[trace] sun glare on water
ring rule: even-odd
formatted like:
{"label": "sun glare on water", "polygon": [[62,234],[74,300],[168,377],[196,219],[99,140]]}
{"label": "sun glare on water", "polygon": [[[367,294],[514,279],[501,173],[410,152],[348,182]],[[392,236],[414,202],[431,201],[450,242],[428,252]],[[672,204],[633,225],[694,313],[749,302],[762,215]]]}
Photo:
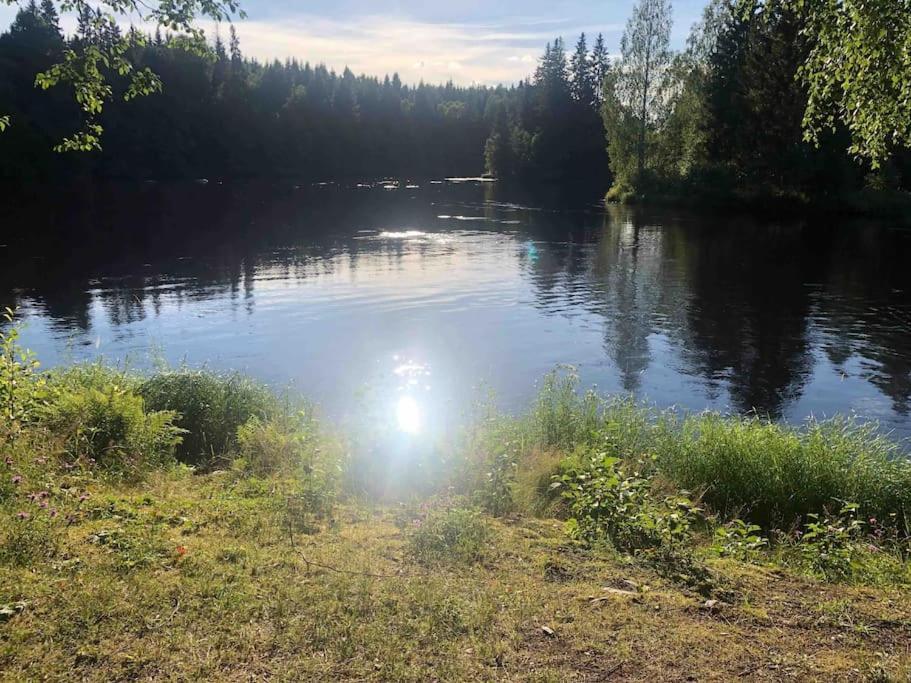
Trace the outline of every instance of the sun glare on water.
{"label": "sun glare on water", "polygon": [[421,425],[421,412],[420,407],[413,397],[407,395],[400,397],[396,409],[396,414],[399,430],[408,434],[416,434],[420,431]]}

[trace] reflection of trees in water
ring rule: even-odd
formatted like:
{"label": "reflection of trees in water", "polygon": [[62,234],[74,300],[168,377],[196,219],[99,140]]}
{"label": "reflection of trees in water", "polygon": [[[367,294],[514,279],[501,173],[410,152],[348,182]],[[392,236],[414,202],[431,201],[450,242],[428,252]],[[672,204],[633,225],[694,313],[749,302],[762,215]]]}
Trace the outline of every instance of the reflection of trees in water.
{"label": "reflection of trees in water", "polygon": [[0,303],[14,307],[27,302],[60,330],[90,332],[93,304],[98,304],[112,326],[134,323],[159,314],[164,304],[177,307],[214,298],[225,299],[248,314],[254,310],[254,290],[257,278],[291,281],[345,275],[353,277],[363,259],[370,259],[373,269],[401,270],[403,258],[416,253],[419,260],[433,249],[435,257],[446,251],[436,244],[406,244],[395,240],[361,248],[359,241],[350,239],[352,230],[422,228],[435,220],[434,206],[412,200],[408,193],[362,192],[352,201],[351,193],[268,187],[185,185],[91,189],[56,203],[22,203],[8,225],[19,241],[0,253]]}
{"label": "reflection of trees in water", "polygon": [[807,326],[809,310],[808,290],[804,285],[813,268],[801,245],[802,233],[799,227],[791,226],[779,229],[732,223],[700,227],[698,238],[690,241],[685,271],[692,299],[687,312],[687,325],[683,328],[685,357],[692,370],[706,377],[724,379],[734,407],[742,411],[754,410],[778,417],[787,403],[799,397],[813,369]]}
{"label": "reflection of trees in water", "polygon": [[[503,202],[492,184],[482,189],[445,187],[414,202],[408,192],[316,193],[285,189],[185,187],[91,194],[78,204],[33,205],[8,223],[23,240],[0,251],[0,304],[33,303],[56,329],[89,332],[95,304],[115,327],[159,315],[164,306],[179,307],[212,299],[226,300],[241,313],[253,312],[257,282],[279,279],[288,282],[328,279],[357,283],[357,272],[417,272],[434,265],[454,272],[488,258],[517,258],[534,288],[536,305],[547,315],[592,314],[603,328],[605,354],[618,369],[624,389],[636,392],[653,358],[650,341],[659,334],[674,346],[685,373],[705,379],[709,395],[726,388],[735,408],[777,414],[802,392],[812,372],[814,350],[821,350],[835,368],[847,372],[850,359],[859,359],[862,375],[892,400],[896,413],[911,411],[911,280],[907,266],[911,235],[870,225],[784,226],[611,207],[606,214],[529,209],[535,198]],[[436,241],[351,239],[357,231],[426,230],[441,226],[440,215],[484,215],[491,223],[445,223],[446,229],[510,232],[509,245],[491,257],[489,242],[464,240],[450,246]]]}
{"label": "reflection of trees in water", "polygon": [[829,256],[814,307],[814,323],[819,333],[828,360],[841,371],[852,356],[861,357],[864,376],[893,401],[893,410],[900,415],[907,415],[911,409],[911,271],[908,267],[908,254],[911,249],[911,235],[906,231],[893,231],[858,223],[831,236]]}
{"label": "reflection of trees in water", "polygon": [[[909,351],[911,322],[904,255],[909,252],[909,238],[876,227],[863,231],[820,229],[802,225],[774,226],[746,221],[657,215],[611,208],[595,245],[538,244],[536,258],[528,263],[540,308],[557,314],[575,305],[603,316],[606,352],[619,370],[625,390],[637,391],[641,373],[650,365],[649,337],[661,333],[677,346],[687,374],[704,377],[710,395],[724,385],[735,408],[779,416],[787,404],[800,396],[813,370],[812,348],[822,347],[837,367],[855,354],[867,360],[866,376],[879,390],[892,398],[897,412],[907,412],[911,390]],[[870,310],[870,302],[879,302],[883,312]]]}

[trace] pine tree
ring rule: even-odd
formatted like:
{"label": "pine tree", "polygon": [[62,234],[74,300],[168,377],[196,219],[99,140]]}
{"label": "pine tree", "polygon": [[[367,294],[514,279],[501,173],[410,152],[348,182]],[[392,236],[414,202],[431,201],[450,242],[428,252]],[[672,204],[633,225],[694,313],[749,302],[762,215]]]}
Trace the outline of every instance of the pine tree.
{"label": "pine tree", "polygon": [[604,35],[599,33],[594,45],[591,58],[591,71],[594,84],[596,97],[599,101],[603,99],[603,93],[604,83],[610,67],[609,56],[607,52],[603,36]]}
{"label": "pine tree", "polygon": [[592,64],[589,59],[586,37],[583,32],[580,37],[570,63],[571,75],[570,87],[573,98],[578,102],[587,105],[595,103],[595,86],[593,76]]}
{"label": "pine tree", "polygon": [[59,23],[59,16],[55,6],[52,0],[42,0],[41,4],[40,15],[42,20],[48,28],[52,29],[59,35],[61,35]]}
{"label": "pine tree", "polygon": [[230,28],[230,38],[229,47],[232,66],[236,69],[242,65],[243,57],[240,47],[239,39],[233,23]]}

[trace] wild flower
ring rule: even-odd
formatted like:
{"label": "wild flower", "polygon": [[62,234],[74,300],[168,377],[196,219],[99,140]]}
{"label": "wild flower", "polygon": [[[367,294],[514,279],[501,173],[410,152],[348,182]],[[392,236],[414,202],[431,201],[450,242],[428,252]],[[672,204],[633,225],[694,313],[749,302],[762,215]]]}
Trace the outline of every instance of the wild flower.
{"label": "wild flower", "polygon": [[52,508],[49,512],[49,516],[52,518],[56,518],[58,514],[58,510],[56,508]]}
{"label": "wild flower", "polygon": [[43,465],[47,463],[47,458],[43,457],[40,457],[35,459],[35,463],[39,465]]}
{"label": "wild flower", "polygon": [[179,557],[184,557],[187,553],[187,549],[184,545],[180,545],[176,547],[176,552]]}
{"label": "wild flower", "polygon": [[12,467],[13,463],[13,462],[12,458],[8,456],[9,457],[6,457],[4,462],[8,467]]}
{"label": "wild flower", "polygon": [[22,476],[20,475],[14,475],[12,478],[12,483],[15,485],[19,485],[22,481]]}
{"label": "wild flower", "polygon": [[84,493],[80,496],[79,501],[80,503],[84,502],[89,499],[90,495],[87,491],[86,493]]}
{"label": "wild flower", "polygon": [[19,511],[16,516],[20,520],[28,520],[30,516],[28,512],[23,511]]}

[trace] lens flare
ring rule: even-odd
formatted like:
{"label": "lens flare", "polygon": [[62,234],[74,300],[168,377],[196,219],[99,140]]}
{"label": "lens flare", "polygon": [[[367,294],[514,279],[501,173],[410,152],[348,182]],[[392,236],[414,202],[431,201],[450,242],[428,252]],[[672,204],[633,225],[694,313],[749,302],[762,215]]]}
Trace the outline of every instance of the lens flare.
{"label": "lens flare", "polygon": [[399,400],[397,405],[396,412],[397,421],[399,430],[408,434],[415,434],[419,432],[421,427],[421,412],[420,407],[413,397],[409,396],[402,396]]}

